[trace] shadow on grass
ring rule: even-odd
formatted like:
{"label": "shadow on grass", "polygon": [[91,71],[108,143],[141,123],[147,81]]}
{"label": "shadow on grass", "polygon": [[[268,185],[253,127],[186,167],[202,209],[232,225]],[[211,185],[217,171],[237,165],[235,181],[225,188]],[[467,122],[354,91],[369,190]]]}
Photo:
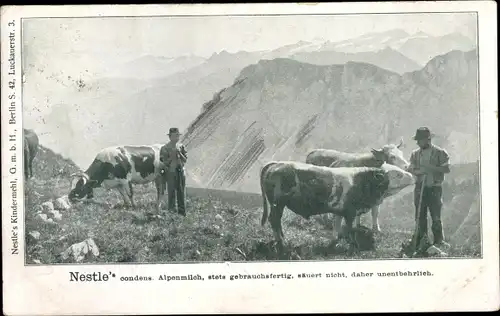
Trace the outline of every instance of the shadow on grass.
{"label": "shadow on grass", "polygon": [[329,242],[311,245],[306,243],[291,245],[285,245],[282,254],[279,253],[275,241],[264,241],[260,240],[255,242],[248,248],[246,248],[242,245],[236,249],[240,250],[243,254],[242,255],[246,261],[260,261],[283,260],[289,261],[308,260],[320,258],[327,258],[331,259],[336,256],[347,256],[352,254],[346,244],[339,243],[336,239]]}

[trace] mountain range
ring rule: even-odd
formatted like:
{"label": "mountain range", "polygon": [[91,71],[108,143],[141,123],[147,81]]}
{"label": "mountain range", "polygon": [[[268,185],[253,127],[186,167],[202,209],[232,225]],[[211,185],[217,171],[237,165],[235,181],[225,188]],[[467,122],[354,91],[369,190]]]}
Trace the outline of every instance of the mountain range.
{"label": "mountain range", "polygon": [[[258,66],[259,61],[268,62],[278,58],[296,61],[295,65],[346,65],[352,62],[371,65],[393,75],[406,78],[424,74],[423,65],[398,50],[410,41],[423,36],[410,35],[403,31],[395,30],[387,32],[371,34],[337,43],[319,40],[309,42],[303,41],[266,51],[230,53],[224,50],[206,58],[194,56],[182,56],[175,58],[147,55],[120,65],[104,74],[97,74],[85,69],[70,74],[63,72],[53,73],[39,65],[28,65],[24,70],[26,80],[23,95],[25,109],[24,120],[26,125],[39,131],[45,144],[64,155],[70,157],[83,168],[93,159],[93,155],[104,146],[120,144],[140,144],[166,141],[165,131],[173,124],[184,130],[200,113],[203,104],[212,99],[217,92],[232,85],[245,67],[252,65]],[[448,48],[463,47],[460,36],[450,36]],[[425,52],[432,52],[435,38],[427,36],[431,43]],[[464,132],[456,129],[454,139],[459,139]],[[86,146],[80,146],[79,141],[84,141]],[[432,67],[426,67],[427,71],[432,71]],[[372,47],[372,51],[363,50]],[[427,80],[423,77],[415,80]],[[449,49],[442,45],[442,49]]]}
{"label": "mountain range", "polygon": [[[403,30],[396,29],[388,31],[375,33],[370,33],[354,38],[336,42],[324,41],[317,40],[313,41],[301,41],[295,44],[285,46],[276,50],[279,54],[273,57],[286,57],[293,58],[294,55],[304,58],[310,53],[314,56],[328,56],[324,53],[332,53],[341,54],[337,62],[334,57],[329,57],[331,62],[326,62],[331,64],[344,63],[341,58],[346,58],[350,61],[368,62],[383,68],[397,72],[401,74],[405,72],[419,69],[422,67],[435,56],[444,54],[454,50],[468,51],[474,49],[476,46],[474,41],[461,33],[455,32],[439,36],[434,36],[421,32],[410,34]],[[392,54],[395,58],[392,65],[386,60],[370,55],[385,51],[382,57]],[[314,63],[316,57],[312,57],[311,60],[299,59],[307,62]],[[415,68],[410,70],[407,68]],[[321,62],[318,64],[325,64]]]}
{"label": "mountain range", "polygon": [[435,143],[446,148],[455,163],[475,161],[479,158],[478,144],[477,50],[467,52],[455,51],[433,58],[423,69],[401,75],[367,63],[351,62],[341,65],[322,66],[303,63],[290,59],[261,60],[257,64],[246,67],[232,85],[222,90],[203,106],[203,112],[190,124],[183,138],[189,153],[190,180],[195,186],[251,192],[258,192],[258,177],[261,166],[269,160],[304,160],[310,149],[317,148],[333,148],[349,152],[364,151],[403,139],[410,143],[405,150],[406,157],[414,147],[411,138],[418,126],[429,126],[436,135]]}

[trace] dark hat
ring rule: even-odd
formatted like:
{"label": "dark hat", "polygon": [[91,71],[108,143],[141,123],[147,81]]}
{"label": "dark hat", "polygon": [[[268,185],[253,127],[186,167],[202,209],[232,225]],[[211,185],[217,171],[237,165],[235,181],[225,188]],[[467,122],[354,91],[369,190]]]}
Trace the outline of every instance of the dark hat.
{"label": "dark hat", "polygon": [[168,135],[175,134],[182,134],[180,133],[178,128],[172,127],[174,128],[170,128],[169,131]]}
{"label": "dark hat", "polygon": [[414,137],[413,138],[414,140],[425,139],[430,139],[434,134],[430,132],[429,128],[425,127],[421,127],[419,128],[418,128]]}

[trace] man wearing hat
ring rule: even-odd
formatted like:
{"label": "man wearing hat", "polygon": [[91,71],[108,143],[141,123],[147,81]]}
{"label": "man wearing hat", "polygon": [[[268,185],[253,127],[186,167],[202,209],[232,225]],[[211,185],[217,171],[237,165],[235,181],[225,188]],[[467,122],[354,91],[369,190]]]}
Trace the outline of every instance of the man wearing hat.
{"label": "man wearing hat", "polygon": [[173,211],[175,208],[175,203],[177,199],[178,213],[184,216],[186,215],[185,210],[185,179],[184,166],[187,160],[187,153],[184,145],[179,142],[180,135],[178,128],[170,128],[168,134],[171,141],[161,147],[160,154],[160,159],[165,165],[165,173],[164,175],[167,183],[168,201],[168,209]]}
{"label": "man wearing hat", "polygon": [[413,138],[417,143],[419,148],[413,151],[410,158],[410,165],[407,170],[417,177],[414,193],[414,202],[416,210],[415,214],[416,218],[420,210],[418,226],[419,232],[418,241],[423,236],[427,234],[427,210],[429,210],[432,221],[432,231],[434,239],[434,245],[439,246],[445,246],[449,245],[444,241],[444,234],[441,220],[442,198],[442,184],[444,180],[444,174],[450,172],[450,159],[448,153],[443,149],[431,143],[431,139],[433,135],[427,127],[420,127]]}

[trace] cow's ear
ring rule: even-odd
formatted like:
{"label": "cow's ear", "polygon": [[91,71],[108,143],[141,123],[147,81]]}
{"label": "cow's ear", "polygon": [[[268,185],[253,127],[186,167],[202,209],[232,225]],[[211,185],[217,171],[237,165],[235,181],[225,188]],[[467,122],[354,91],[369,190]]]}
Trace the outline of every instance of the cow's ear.
{"label": "cow's ear", "polygon": [[89,180],[88,183],[90,187],[94,187],[97,186],[98,182],[97,180]]}

